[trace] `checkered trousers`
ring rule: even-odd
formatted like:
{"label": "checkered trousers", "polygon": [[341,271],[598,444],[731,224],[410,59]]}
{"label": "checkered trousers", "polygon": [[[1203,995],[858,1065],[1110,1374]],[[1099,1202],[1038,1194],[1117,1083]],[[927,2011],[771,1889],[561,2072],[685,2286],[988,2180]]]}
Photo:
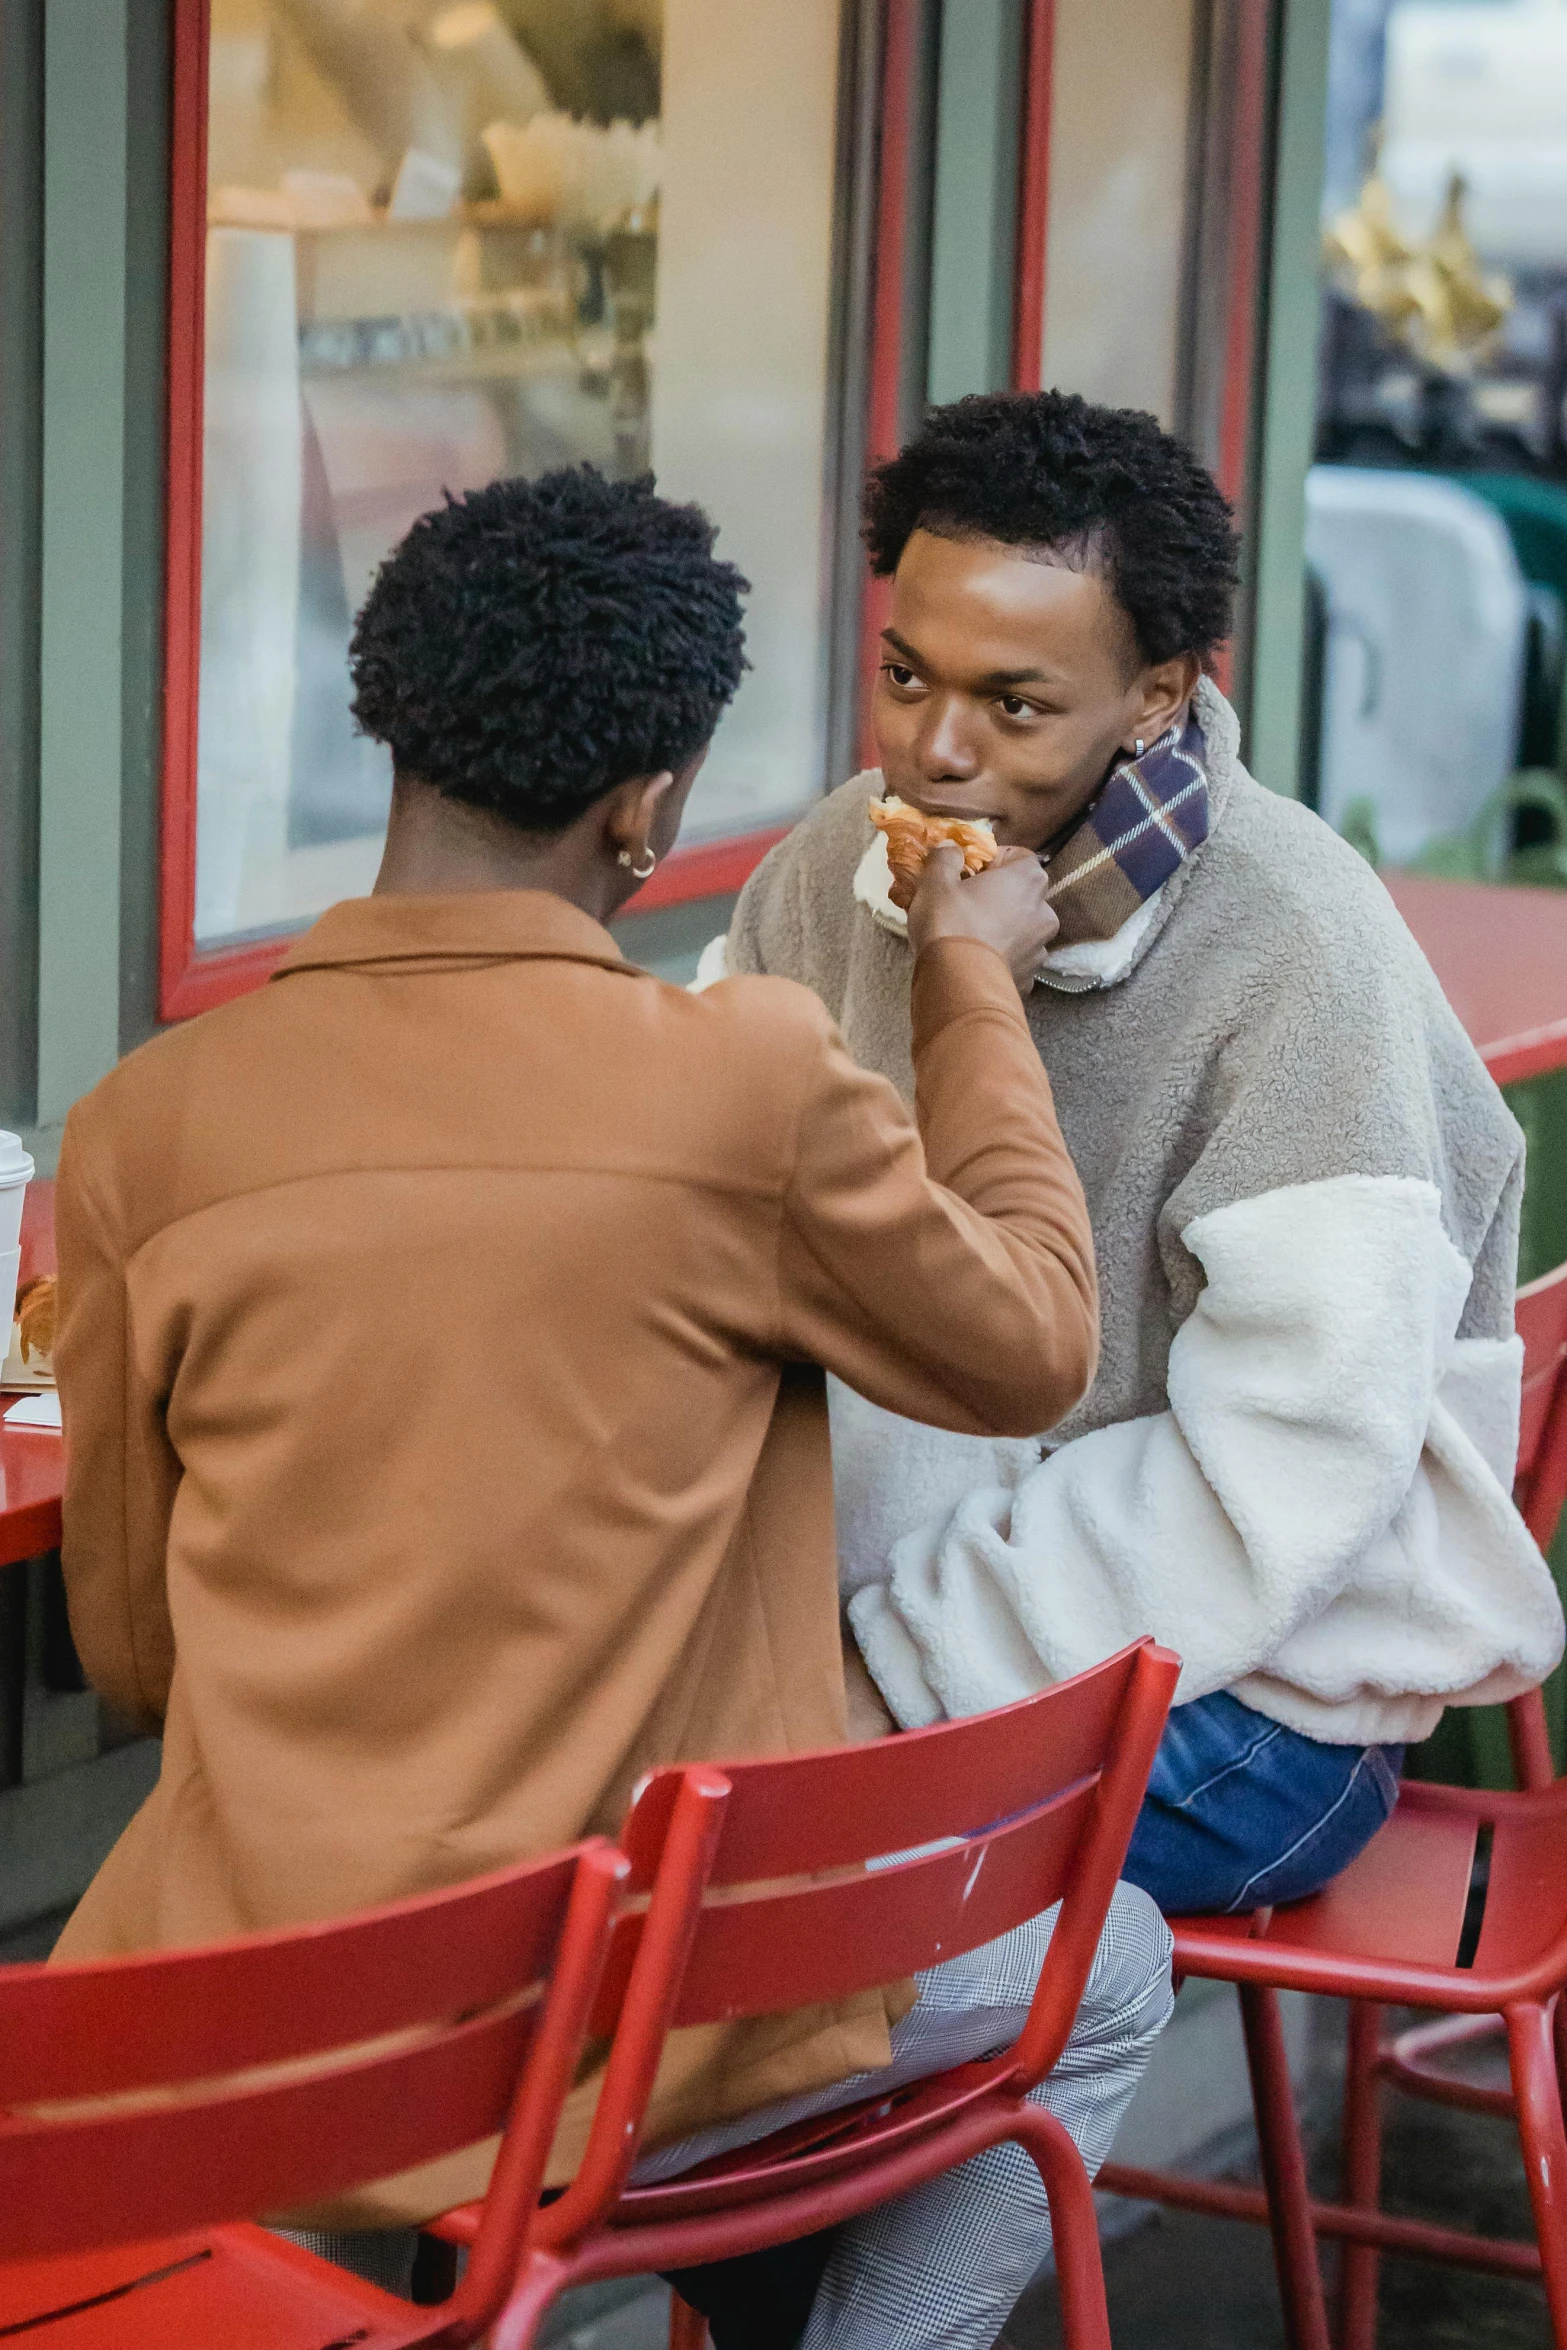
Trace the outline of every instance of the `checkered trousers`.
{"label": "checkered trousers", "polygon": [[[815,2303],[803,2350],[989,2350],[1023,2288],[1050,2248],[1050,2221],[1038,2171],[1021,2146],[1000,2145],[841,2229]],[[638,2182],[667,2177],[780,2128],[987,2055],[1012,2042],[1023,2026],[1057,1913],[1053,1909],[997,1940],[919,1976],[919,2001],[892,2030],[893,2065],[776,2104],[646,2156],[635,2172]],[[1091,2175],[1102,2163],[1172,2007],[1170,1931],[1150,1898],[1124,1883],[1117,1889],[1071,2037],[1058,2065],[1033,2096],[1072,2133]]]}

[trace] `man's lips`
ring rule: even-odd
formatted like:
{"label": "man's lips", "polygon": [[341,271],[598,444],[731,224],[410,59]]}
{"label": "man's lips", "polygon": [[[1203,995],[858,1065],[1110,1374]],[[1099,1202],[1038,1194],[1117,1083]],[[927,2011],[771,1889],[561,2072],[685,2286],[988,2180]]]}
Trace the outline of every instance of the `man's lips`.
{"label": "man's lips", "polygon": [[949,819],[970,823],[988,822],[996,826],[1003,820],[992,811],[937,803],[925,800],[915,800],[906,793],[901,795],[907,803],[929,817]]}

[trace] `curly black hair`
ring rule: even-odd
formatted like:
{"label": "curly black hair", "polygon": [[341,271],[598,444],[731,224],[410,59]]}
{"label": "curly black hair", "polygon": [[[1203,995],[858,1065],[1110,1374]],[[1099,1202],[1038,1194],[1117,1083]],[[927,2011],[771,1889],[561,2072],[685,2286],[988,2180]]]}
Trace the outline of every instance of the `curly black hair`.
{"label": "curly black hair", "polygon": [[749,584],[734,567],[713,557],[715,528],[696,505],[675,505],[655,495],[652,477],[613,483],[585,464],[528,479],[501,479],[421,517],[382,565],[358,616],[349,654],[358,726],[390,747],[397,770],[533,833],[558,832],[623,780],[682,767],[705,747],[745,668],[740,599]]}
{"label": "curly black hair", "polygon": [[1130,622],[1142,657],[1153,663],[1187,652],[1205,659],[1231,632],[1239,546],[1230,507],[1209,474],[1184,445],[1145,413],[1094,405],[1077,395],[1050,390],[1035,393],[973,395],[933,411],[902,453],[873,470],[866,488],[864,536],[876,574],[892,575],[916,527],[947,536],[982,536],[1013,546],[1044,549],[1101,571]]}

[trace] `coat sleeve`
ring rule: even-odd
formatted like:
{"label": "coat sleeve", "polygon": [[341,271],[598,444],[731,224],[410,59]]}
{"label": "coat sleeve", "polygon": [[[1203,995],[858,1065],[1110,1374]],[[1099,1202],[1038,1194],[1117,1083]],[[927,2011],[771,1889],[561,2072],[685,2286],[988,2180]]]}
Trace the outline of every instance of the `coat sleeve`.
{"label": "coat sleeve", "polygon": [[1012,981],[999,955],[975,941],[947,939],[926,946],[915,967],[912,1002],[917,1131],[890,1084],[859,1069],[818,1012],[820,1045],[803,1096],[779,1231],[779,1345],[784,1354],[820,1362],[876,1404],[947,1429],[987,1435],[1031,1435],[1049,1427],[1078,1401],[1092,1377],[1097,1349],[1097,1302],[1091,1235],[1083,1195],[1056,1122],[1050,1089]]}
{"label": "coat sleeve", "polygon": [[61,1313],[55,1356],[67,1450],[62,1557],[73,1637],[87,1677],[111,1706],[146,1727],[159,1727],[166,1707],[175,1654],[165,1573],[169,1526],[180,1470],[166,1433],[161,1405],[139,1372],[131,1345],[124,1246],[93,1187],[93,1151],[80,1110],[68,1121],[55,1194]]}

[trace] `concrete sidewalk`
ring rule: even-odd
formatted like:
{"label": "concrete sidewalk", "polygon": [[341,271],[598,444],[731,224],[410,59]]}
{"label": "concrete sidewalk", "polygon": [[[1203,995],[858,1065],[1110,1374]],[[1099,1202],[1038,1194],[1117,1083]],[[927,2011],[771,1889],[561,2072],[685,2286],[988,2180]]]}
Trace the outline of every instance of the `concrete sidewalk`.
{"label": "concrete sidewalk", "polygon": [[[1115,2350],[1282,2350],[1285,2339],[1265,2230],[1182,2213],[1164,2213],[1107,2248],[1105,2263]],[[1384,2190],[1387,2207],[1489,2234],[1531,2234],[1526,2186],[1516,2136],[1506,2123],[1401,2098],[1390,2100]],[[1382,2269],[1378,2350],[1552,2350],[1543,2290],[1533,2284],[1405,2259],[1386,2259]],[[1026,2293],[1002,2337],[1007,2350],[1057,2350],[1062,2340],[1052,2286],[1041,2279]],[[1314,2185],[1325,2194],[1335,2187],[1332,2147],[1319,2147]]]}

